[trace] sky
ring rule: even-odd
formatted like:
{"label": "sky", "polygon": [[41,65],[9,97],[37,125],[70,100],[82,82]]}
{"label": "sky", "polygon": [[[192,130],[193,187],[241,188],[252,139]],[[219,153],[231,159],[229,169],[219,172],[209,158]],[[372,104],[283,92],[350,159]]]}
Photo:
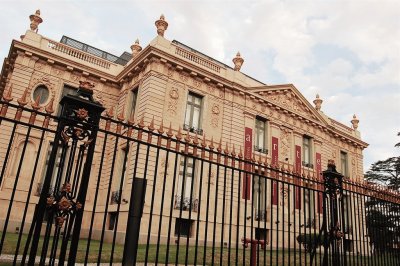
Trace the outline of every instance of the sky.
{"label": "sky", "polygon": [[329,116],[349,126],[354,113],[360,120],[359,128],[363,140],[371,145],[364,151],[364,170],[368,169],[372,162],[400,154],[400,149],[393,146],[400,141],[396,133],[400,131],[400,0],[348,0],[336,1],[332,0],[234,1],[134,1],[116,0],[112,1],[86,0],[69,1],[17,0],[0,0],[0,54],[0,59],[7,56],[12,39],[18,39],[29,27],[29,15],[39,8],[44,21],[39,27],[39,33],[58,42],[65,35],[117,55],[130,50],[130,46],[138,37],[143,48],[157,35],[154,22],[163,13],[169,25],[164,38],[179,41],[232,67],[232,59],[239,50],[245,61],[241,71],[268,85],[293,83],[311,103],[318,93],[323,100],[322,111]]}

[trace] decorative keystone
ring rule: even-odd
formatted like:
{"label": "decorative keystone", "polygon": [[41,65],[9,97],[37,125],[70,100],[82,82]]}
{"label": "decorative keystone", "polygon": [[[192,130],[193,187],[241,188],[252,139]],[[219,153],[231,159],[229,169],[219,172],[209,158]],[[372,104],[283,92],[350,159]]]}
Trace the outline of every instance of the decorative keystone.
{"label": "decorative keystone", "polygon": [[235,66],[234,65],[234,70],[236,71],[240,71],[242,64],[243,66],[244,59],[241,57],[240,52],[237,52],[236,57],[232,60]]}
{"label": "decorative keystone", "polygon": [[137,53],[138,55],[139,53],[142,49],[142,48],[139,44],[139,39],[136,39],[135,43],[130,47],[132,51],[132,57],[136,57]]}
{"label": "decorative keystone", "polygon": [[36,10],[35,14],[30,15],[29,18],[31,22],[30,25],[30,29],[35,32],[38,32],[38,25],[43,22],[43,20],[40,16],[40,10]]}
{"label": "decorative keystone", "polygon": [[165,21],[165,18],[163,14],[162,14],[159,19],[155,22],[155,24],[157,28],[157,34],[163,37],[164,37],[164,33],[167,29],[168,27],[168,23],[169,22]]}
{"label": "decorative keystone", "polygon": [[359,124],[359,120],[354,113],[353,118],[351,121],[351,123],[353,127],[353,129],[357,130]]}
{"label": "decorative keystone", "polygon": [[318,111],[320,111],[323,100],[321,99],[320,98],[318,93],[316,96],[316,98],[313,102],[315,105],[315,109]]}

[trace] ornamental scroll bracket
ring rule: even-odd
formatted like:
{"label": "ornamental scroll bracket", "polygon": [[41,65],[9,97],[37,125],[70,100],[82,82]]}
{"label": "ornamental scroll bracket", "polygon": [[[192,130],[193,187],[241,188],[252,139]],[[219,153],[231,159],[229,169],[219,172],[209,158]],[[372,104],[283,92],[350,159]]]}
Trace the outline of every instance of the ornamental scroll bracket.
{"label": "ornamental scroll bracket", "polygon": [[[68,254],[76,254],[78,245],[89,182],[95,148],[96,139],[100,121],[101,113],[106,109],[93,99],[93,90],[94,84],[82,80],[76,95],[66,95],[60,100],[61,110],[61,115],[55,119],[57,127],[53,141],[41,193],[34,216],[32,225],[33,235],[29,253],[29,265],[33,265],[38,252],[38,242],[40,238],[42,224],[46,214],[48,227],[51,228],[51,223],[55,223],[55,230],[46,230],[45,238],[53,237],[58,239],[62,231],[67,242],[61,244],[61,252],[52,255],[62,266],[66,260],[70,266],[75,264],[75,256]],[[66,249],[69,244],[69,253]]]}

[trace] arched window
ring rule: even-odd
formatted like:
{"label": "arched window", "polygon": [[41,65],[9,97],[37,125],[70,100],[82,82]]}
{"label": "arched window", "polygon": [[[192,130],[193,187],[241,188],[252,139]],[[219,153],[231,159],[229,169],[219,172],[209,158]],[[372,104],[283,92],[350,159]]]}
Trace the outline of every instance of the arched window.
{"label": "arched window", "polygon": [[39,96],[39,104],[42,105],[46,103],[48,101],[50,93],[48,88],[44,85],[40,85],[34,89],[32,96],[32,100],[35,101]]}

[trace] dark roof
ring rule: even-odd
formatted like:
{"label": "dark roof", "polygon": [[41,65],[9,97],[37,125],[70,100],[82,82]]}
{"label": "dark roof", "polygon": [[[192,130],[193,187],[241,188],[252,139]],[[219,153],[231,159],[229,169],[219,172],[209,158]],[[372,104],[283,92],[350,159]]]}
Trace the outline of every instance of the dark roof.
{"label": "dark roof", "polygon": [[99,57],[111,62],[121,65],[126,65],[127,63],[131,58],[131,54],[127,52],[125,52],[119,57],[94,47],[71,38],[63,35],[60,42],[71,47],[75,48]]}

